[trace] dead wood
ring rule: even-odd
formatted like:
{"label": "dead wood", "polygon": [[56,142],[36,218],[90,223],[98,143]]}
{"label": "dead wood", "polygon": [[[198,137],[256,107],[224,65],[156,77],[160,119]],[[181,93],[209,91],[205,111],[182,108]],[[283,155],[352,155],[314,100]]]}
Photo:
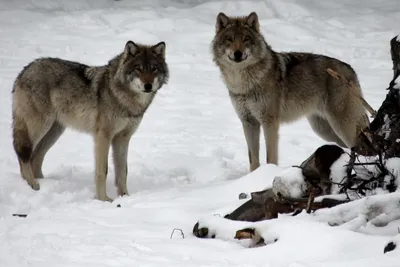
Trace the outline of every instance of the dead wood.
{"label": "dead wood", "polygon": [[314,153],[308,158],[304,161],[298,167],[302,169],[302,173],[304,177],[305,181],[307,185],[307,190],[308,191],[304,192],[304,197],[307,197],[313,192],[315,198],[317,196],[330,194],[332,184],[330,178],[331,171],[331,167],[334,162],[339,159],[342,154],[345,153],[343,149],[336,145],[324,145],[316,149]]}
{"label": "dead wood", "polygon": [[320,201],[312,201],[311,202],[309,198],[294,198],[281,195],[277,196],[280,198],[282,202],[292,206],[295,209],[307,209],[309,206],[312,211],[324,208],[329,208],[342,204],[350,202],[350,200],[340,200],[329,198],[324,198]]}
{"label": "dead wood", "polygon": [[399,77],[400,73],[400,41],[399,36],[396,36],[392,38],[390,42],[390,52],[393,65],[393,78],[391,82],[390,83],[389,88],[393,87],[395,84],[395,80]]}
{"label": "dead wood", "polygon": [[240,240],[245,239],[249,239],[253,240],[254,245],[257,246],[263,246],[265,245],[265,241],[264,240],[261,236],[256,229],[252,228],[244,228],[246,229],[237,230],[234,238]]}
{"label": "dead wood", "polygon": [[193,235],[199,238],[206,238],[208,236],[208,232],[209,232],[208,228],[204,227],[199,228],[199,223],[197,222],[194,226],[192,231]]}
{"label": "dead wood", "polygon": [[251,195],[251,199],[247,201],[235,210],[229,214],[225,215],[224,218],[232,220],[241,221],[248,221],[252,222],[271,219],[277,218],[279,213],[290,213],[294,211],[289,205],[279,202],[273,193],[272,189],[267,189],[262,191],[252,192]]}

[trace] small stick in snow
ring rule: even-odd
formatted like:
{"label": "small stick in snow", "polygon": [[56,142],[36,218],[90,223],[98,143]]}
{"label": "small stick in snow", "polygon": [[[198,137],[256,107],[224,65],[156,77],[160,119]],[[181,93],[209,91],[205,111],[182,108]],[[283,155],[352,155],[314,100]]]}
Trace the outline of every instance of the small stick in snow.
{"label": "small stick in snow", "polygon": [[180,231],[183,239],[185,238],[184,234],[182,230],[183,229],[174,228],[171,234],[170,238],[171,240],[175,231]]}
{"label": "small stick in snow", "polygon": [[394,242],[390,242],[385,246],[384,250],[384,254],[388,252],[393,251],[396,247],[397,246]]}
{"label": "small stick in snow", "polygon": [[307,213],[310,214],[312,210],[312,205],[314,202],[315,197],[314,196],[314,191],[312,190],[309,196],[306,210]]}
{"label": "small stick in snow", "polygon": [[350,91],[354,94],[361,100],[364,106],[368,111],[371,115],[373,117],[375,117],[377,113],[368,103],[363,97],[357,94],[355,89],[353,88],[355,87],[354,83],[350,81],[350,82],[343,76],[337,72],[331,69],[332,68],[327,68],[327,71],[332,77],[341,81],[345,84],[351,89]]}
{"label": "small stick in snow", "polygon": [[27,217],[27,214],[14,214],[11,216],[21,217],[25,217],[23,218]]}
{"label": "small stick in snow", "polygon": [[242,199],[247,199],[248,197],[249,196],[245,193],[240,193],[239,196],[240,201]]}

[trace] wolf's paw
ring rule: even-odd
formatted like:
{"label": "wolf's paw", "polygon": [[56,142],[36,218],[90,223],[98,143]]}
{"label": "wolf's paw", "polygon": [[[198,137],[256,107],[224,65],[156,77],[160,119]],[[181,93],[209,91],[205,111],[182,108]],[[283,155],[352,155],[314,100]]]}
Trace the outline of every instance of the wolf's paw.
{"label": "wolf's paw", "polygon": [[125,185],[125,187],[119,186],[117,188],[117,192],[118,196],[129,196],[128,190],[127,189]]}
{"label": "wolf's paw", "polygon": [[97,199],[101,201],[109,202],[113,202],[113,199],[109,197],[106,195],[102,196],[98,196]]}
{"label": "wolf's paw", "polygon": [[28,181],[28,183],[32,189],[36,191],[40,190],[40,184],[34,180],[30,181]]}

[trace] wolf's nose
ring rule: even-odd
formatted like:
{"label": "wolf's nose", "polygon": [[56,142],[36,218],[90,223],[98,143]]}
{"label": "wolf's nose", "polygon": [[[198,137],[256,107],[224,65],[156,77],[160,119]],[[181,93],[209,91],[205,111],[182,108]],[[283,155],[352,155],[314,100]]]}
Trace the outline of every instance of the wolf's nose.
{"label": "wolf's nose", "polygon": [[144,88],[146,91],[150,91],[152,88],[152,84],[150,83],[146,83],[145,85],[144,83]]}
{"label": "wolf's nose", "polygon": [[235,60],[241,60],[241,59],[243,55],[243,54],[240,50],[236,50],[234,53],[234,56]]}

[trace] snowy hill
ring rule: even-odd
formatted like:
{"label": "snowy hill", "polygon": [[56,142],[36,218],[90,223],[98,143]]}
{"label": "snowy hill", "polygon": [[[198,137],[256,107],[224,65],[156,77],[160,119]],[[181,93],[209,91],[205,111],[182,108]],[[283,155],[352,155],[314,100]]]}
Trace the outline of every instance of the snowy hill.
{"label": "snowy hill", "polygon": [[[191,233],[193,226],[199,218],[229,211],[242,203],[238,198],[238,193],[259,190],[271,184],[274,177],[286,167],[300,163],[325,142],[316,135],[305,119],[280,128],[280,166],[265,165],[249,175],[247,149],[241,126],[217,69],[211,60],[210,43],[213,37],[216,16],[221,10],[228,15],[244,15],[257,10],[265,38],[275,50],[310,51],[338,58],[351,64],[357,72],[367,101],[376,109],[380,106],[392,76],[389,42],[399,32],[400,6],[397,1],[348,0],[330,1],[306,0],[227,1],[187,0],[158,0],[148,1],[118,0],[12,1],[0,0],[0,9],[0,266],[24,267],[65,266],[204,266],[339,267],[400,266],[399,251],[383,254],[383,247],[396,235],[398,223],[369,235],[338,227],[332,228],[317,222],[299,219],[285,218],[273,225],[273,232],[280,237],[280,242],[265,247],[249,249],[232,240],[195,238]],[[130,143],[128,185],[130,196],[116,199],[112,204],[94,200],[94,166],[92,137],[68,129],[48,154],[43,167],[45,178],[40,180],[41,190],[36,193],[21,179],[11,137],[11,89],[15,78],[21,69],[34,58],[45,56],[60,57],[93,65],[103,64],[122,50],[128,39],[144,43],[167,42],[167,60],[170,70],[170,83],[159,92]],[[114,171],[111,163],[107,182],[109,196],[116,197],[113,181]],[[170,240],[173,228],[183,229],[184,239],[176,232]],[[28,213],[26,218],[11,217],[12,213]],[[266,157],[262,148],[261,159]]]}

